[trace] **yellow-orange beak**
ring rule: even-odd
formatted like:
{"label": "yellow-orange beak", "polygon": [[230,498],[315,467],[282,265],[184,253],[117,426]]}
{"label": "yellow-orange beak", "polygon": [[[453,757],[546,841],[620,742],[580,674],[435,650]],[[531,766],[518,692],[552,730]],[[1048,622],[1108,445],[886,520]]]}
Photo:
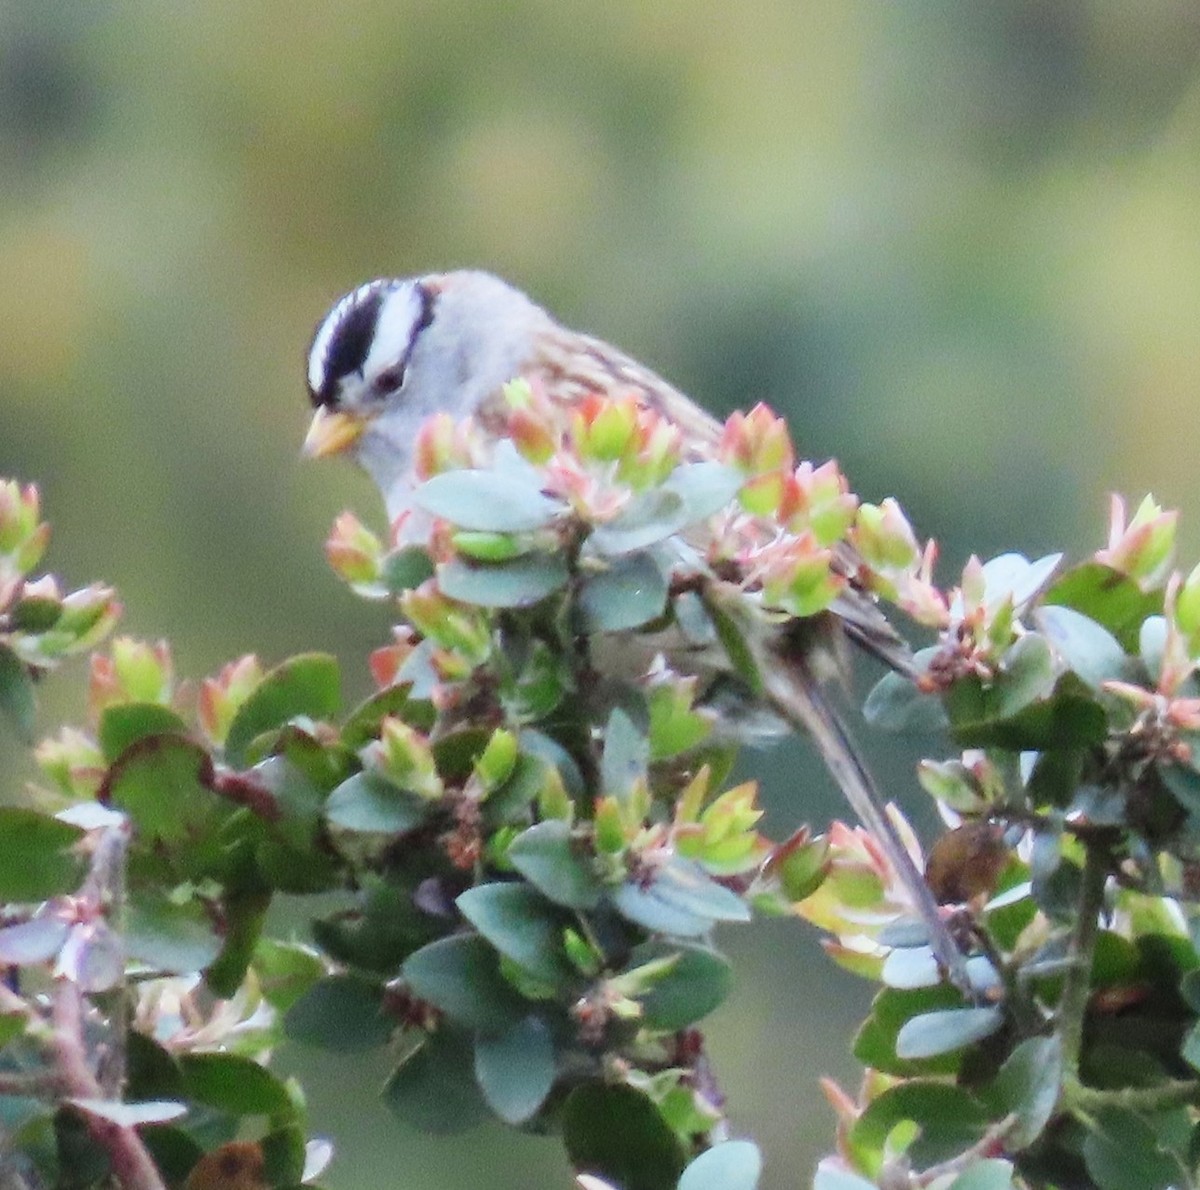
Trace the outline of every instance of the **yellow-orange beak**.
{"label": "yellow-orange beak", "polygon": [[366,428],[365,419],[349,413],[332,411],[320,406],[313,417],[302,447],[302,454],[308,458],[321,458],[344,452],[358,440]]}

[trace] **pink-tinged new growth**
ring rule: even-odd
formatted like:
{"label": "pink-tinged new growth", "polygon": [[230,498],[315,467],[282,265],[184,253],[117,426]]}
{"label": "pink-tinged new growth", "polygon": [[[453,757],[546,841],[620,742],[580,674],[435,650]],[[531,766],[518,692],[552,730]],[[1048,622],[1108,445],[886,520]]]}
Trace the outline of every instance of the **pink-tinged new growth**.
{"label": "pink-tinged new growth", "polygon": [[367,766],[401,787],[429,800],[440,798],[444,790],[427,737],[398,718],[389,715],[381,722],[379,739],[366,747],[363,757]]}
{"label": "pink-tinged new growth", "polygon": [[118,637],[112,642],[109,655],[95,654],[92,658],[89,691],[89,710],[94,722],[107,707],[126,702],[144,702],[170,706],[174,692],[174,669],[169,646],[165,640],[152,644],[127,637]]}
{"label": "pink-tinged new growth", "polygon": [[738,468],[750,477],[773,472],[790,472],[794,464],[794,452],[785,420],[779,417],[765,404],[759,403],[748,413],[734,412],[726,421],[717,453],[720,460]]}
{"label": "pink-tinged new growth", "polygon": [[396,626],[392,628],[393,636],[393,643],[373,650],[368,659],[369,668],[378,689],[382,690],[392,687],[398,680],[399,671],[416,646],[415,634],[406,626]]}
{"label": "pink-tinged new growth", "polygon": [[380,582],[385,547],[379,537],[366,528],[353,513],[346,511],[337,517],[325,545],[326,558],[334,571],[357,591],[368,596],[381,596],[387,592]]}
{"label": "pink-tinged new growth", "polygon": [[262,680],[264,671],[256,656],[249,654],[225,665],[216,677],[206,678],[201,682],[197,702],[197,715],[201,728],[214,744],[221,745],[238,710]]}
{"label": "pink-tinged new growth", "polygon": [[419,480],[426,480],[446,471],[479,465],[480,438],[472,418],[456,419],[447,413],[438,412],[424,422],[417,434],[414,447],[414,473]]}
{"label": "pink-tinged new growth", "polygon": [[102,783],[108,764],[97,743],[83,732],[71,727],[63,727],[57,737],[47,737],[40,742],[34,754],[38,766],[55,784],[61,793],[83,800],[94,798]]}
{"label": "pink-tinged new growth", "polygon": [[781,536],[758,548],[747,552],[743,559],[745,567],[745,581],[748,586],[761,586],[765,603],[798,616],[811,616],[827,609],[846,586],[847,579],[832,569],[833,555],[830,549],[819,546],[811,532],[797,536]]}
{"label": "pink-tinged new growth", "polygon": [[[887,951],[877,940],[887,926],[912,914],[912,900],[895,870],[872,835],[862,828],[834,821],[828,834],[827,877],[811,895],[794,905],[794,913],[835,936],[836,941],[826,943],[826,948],[837,963],[861,974],[877,975]],[[889,815],[915,864],[922,866],[921,850],[910,825],[895,806],[888,806]]]}
{"label": "pink-tinged new growth", "polygon": [[1095,560],[1137,580],[1145,586],[1151,587],[1160,583],[1169,569],[1174,548],[1178,511],[1163,510],[1149,494],[1144,498],[1131,520],[1127,521],[1126,505],[1122,497],[1114,494],[1111,498],[1110,521],[1107,546],[1095,553]]}

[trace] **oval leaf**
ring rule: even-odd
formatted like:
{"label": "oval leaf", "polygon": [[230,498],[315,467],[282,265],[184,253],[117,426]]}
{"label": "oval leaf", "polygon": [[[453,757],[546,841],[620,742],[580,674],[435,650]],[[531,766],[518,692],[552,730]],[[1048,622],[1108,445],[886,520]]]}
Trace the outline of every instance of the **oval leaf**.
{"label": "oval leaf", "polygon": [[575,974],[562,949],[563,919],[546,898],[527,885],[515,882],[486,884],[468,890],[457,898],[456,905],[471,924],[501,953],[542,981],[554,985],[573,981]]}
{"label": "oval leaf", "polygon": [[8,717],[24,740],[29,741],[33,738],[35,726],[35,707],[32,682],[25,666],[11,649],[0,644],[0,712]]}
{"label": "oval leaf", "polygon": [[186,974],[203,970],[217,957],[222,946],[208,917],[194,901],[177,904],[163,896],[137,892],[131,896],[126,921],[125,943],[130,955],[141,960],[153,968],[177,974]]}
{"label": "oval leaf", "polygon": [[207,1052],[182,1055],[179,1060],[187,1096],[207,1105],[238,1115],[291,1115],[295,1108],[283,1082],[250,1058],[230,1053]]}
{"label": "oval leaf", "polygon": [[637,628],[663,615],[668,593],[668,585],[659,568],[647,554],[637,553],[617,559],[609,569],[590,576],[581,585],[578,596],[578,606],[582,615],[585,630],[589,632],[614,632]]}
{"label": "oval leaf", "polygon": [[381,989],[376,985],[352,975],[337,975],[319,980],[288,1010],[284,1022],[286,1035],[290,1038],[339,1052],[359,1052],[379,1047],[388,1041],[396,1024],[383,1013]]}
{"label": "oval leaf", "polygon": [[1126,656],[1119,642],[1109,631],[1094,620],[1069,607],[1049,605],[1039,608],[1034,615],[1035,622],[1067,665],[1092,689],[1099,689],[1105,681],[1121,678],[1125,674]]}
{"label": "oval leaf", "polygon": [[586,854],[577,848],[567,823],[559,820],[549,820],[537,824],[523,832],[514,839],[506,854],[513,866],[541,892],[557,904],[576,909],[595,908],[603,894],[603,887]]}
{"label": "oval leaf", "polygon": [[403,1120],[426,1133],[447,1135],[463,1131],[487,1119],[488,1107],[475,1079],[472,1047],[461,1035],[444,1028],[428,1037],[424,1044],[405,1059],[388,1080],[383,1092],[383,1102]]}
{"label": "oval leaf", "polygon": [[107,708],[101,715],[98,733],[99,742],[105,758],[110,762],[114,761],[131,745],[148,736],[163,734],[186,735],[187,726],[183,719],[171,709],[156,703],[121,703]]}
{"label": "oval leaf", "polygon": [[433,942],[410,955],[401,966],[401,974],[411,993],[442,1011],[452,1020],[474,1029],[496,1032],[505,1030],[527,1013],[528,1007],[501,973],[497,951],[481,936],[460,933]]}
{"label": "oval leaf", "polygon": [[81,839],[82,832],[77,828],[28,808],[0,806],[0,901],[27,902],[38,901],[73,890],[82,878],[85,862],[69,850]]}
{"label": "oval leaf", "polygon": [[569,578],[566,562],[556,555],[538,553],[517,558],[505,563],[473,565],[457,558],[439,567],[437,581],[441,592],[449,598],[477,606],[497,608],[512,608],[533,606],[565,586]]}
{"label": "oval leaf", "polygon": [[344,830],[362,833],[398,834],[411,830],[422,822],[429,812],[430,804],[416,795],[403,790],[377,774],[364,771],[352,776],[333,791],[325,802],[324,815],[329,824]]}
{"label": "oval leaf", "polygon": [[704,1018],[724,1001],[732,985],[732,968],[728,959],[716,952],[694,944],[656,942],[637,947],[630,957],[629,966],[634,967],[668,956],[676,960],[671,969],[655,981],[649,991],[639,998],[643,1009],[642,1023],[648,1028],[672,1032],[686,1028]]}
{"label": "oval leaf", "polygon": [[941,1010],[924,1014],[909,1020],[900,1030],[896,1040],[897,1057],[908,1060],[927,1058],[961,1049],[994,1033],[1002,1026],[1004,1018],[1001,1010],[994,1007]]}
{"label": "oval leaf", "polygon": [[678,1183],[678,1190],[756,1190],[762,1170],[762,1157],[756,1145],[751,1142],[735,1140],[718,1144],[692,1161],[684,1171]]}
{"label": "oval leaf", "polygon": [[502,533],[531,531],[545,526],[564,510],[562,505],[546,496],[531,482],[490,471],[463,469],[436,475],[416,489],[412,499],[417,506],[463,529]]}
{"label": "oval leaf", "polygon": [[593,1083],[577,1087],[568,1097],[563,1109],[563,1138],[570,1159],[576,1170],[597,1174],[625,1190],[675,1190],[685,1159],[681,1144],[652,1101],[640,1091],[623,1084],[609,1085]]}
{"label": "oval leaf", "polygon": [[339,672],[336,660],[329,655],[314,653],[300,655],[287,660],[266,675],[238,710],[230,726],[225,743],[226,760],[234,767],[243,768],[248,760],[248,749],[253,740],[262,733],[281,727],[295,717],[304,716],[314,719],[329,719],[336,715],[340,706]]}
{"label": "oval leaf", "polygon": [[511,1125],[521,1124],[531,1118],[545,1101],[555,1078],[555,1059],[553,1043],[545,1023],[536,1017],[528,1016],[503,1033],[478,1038],[475,1047],[475,1068],[476,1078],[486,1100],[498,1116]]}
{"label": "oval leaf", "polygon": [[61,918],[46,915],[0,929],[0,965],[19,966],[44,963],[59,953],[67,939],[71,927]]}

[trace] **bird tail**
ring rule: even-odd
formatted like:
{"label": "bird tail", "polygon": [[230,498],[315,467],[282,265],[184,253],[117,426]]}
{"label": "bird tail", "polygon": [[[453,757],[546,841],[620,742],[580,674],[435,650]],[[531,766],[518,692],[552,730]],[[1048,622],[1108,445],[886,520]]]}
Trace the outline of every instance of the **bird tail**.
{"label": "bird tail", "polygon": [[789,652],[786,658],[770,653],[758,659],[765,693],[774,710],[791,724],[802,729],[814,741],[825,764],[860,822],[874,836],[902,883],[927,930],[930,949],[951,982],[967,995],[971,990],[963,954],[950,933],[931,891],[884,808],[883,800],[849,732],[825,694],[807,651]]}

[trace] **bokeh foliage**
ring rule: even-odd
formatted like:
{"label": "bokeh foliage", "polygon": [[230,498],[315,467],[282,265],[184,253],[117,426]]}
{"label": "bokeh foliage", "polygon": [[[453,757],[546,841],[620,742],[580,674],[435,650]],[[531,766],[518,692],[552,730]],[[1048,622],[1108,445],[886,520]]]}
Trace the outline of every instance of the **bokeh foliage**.
{"label": "bokeh foliage", "polygon": [[[1194,316],[1200,296],[1200,100],[1195,69],[1200,20],[1185,0],[956,3],[719,4],[381,3],[167,6],[148,0],[72,5],[16,0],[0,16],[0,473],[38,480],[55,512],[59,557],[75,579],[98,574],[123,591],[135,633],[172,635],[183,670],[204,673],[239,648],[275,658],[314,644],[348,656],[376,641],[382,620],[333,588],[314,545],[337,508],[374,499],[348,475],[295,465],[304,420],[299,367],[307,334],[332,295],[369,275],[461,263],[490,265],[537,293],[567,321],[612,337],[721,411],[765,397],[787,414],[805,454],[839,456],[860,492],[900,494],[920,527],[944,540],[950,558],[1015,546],[1033,554],[1070,540],[1083,508],[1090,524],[1106,490],[1154,490],[1171,505],[1196,502],[1189,427],[1200,387]],[[829,982],[772,929],[738,995],[746,1007],[722,1065],[753,1103],[751,1122],[773,1152],[790,1153],[800,1131],[778,1094],[798,1064],[845,1070],[845,1057],[796,1032],[777,1002],[798,985],[825,1017],[863,989]],[[816,775],[797,780],[799,749],[762,757],[768,804],[827,793]],[[889,786],[905,791],[911,770],[887,753]],[[50,686],[46,716],[79,708]]]}

